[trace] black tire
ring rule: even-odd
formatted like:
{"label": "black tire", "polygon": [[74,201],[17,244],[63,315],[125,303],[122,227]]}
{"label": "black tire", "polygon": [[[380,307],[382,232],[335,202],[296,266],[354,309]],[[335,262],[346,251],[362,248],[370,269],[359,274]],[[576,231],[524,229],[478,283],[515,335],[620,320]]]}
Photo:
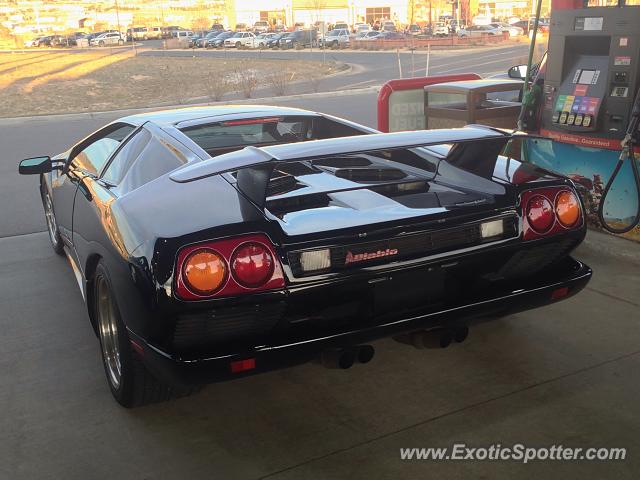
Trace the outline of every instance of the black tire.
{"label": "black tire", "polygon": [[[122,320],[116,299],[114,295],[110,276],[102,260],[97,265],[95,274],[91,283],[93,310],[98,330],[104,369],[112,395],[119,404],[127,408],[131,408],[187,396],[200,390],[200,386],[188,389],[178,389],[170,387],[157,379],[148,371],[138,353],[132,347],[128,333]],[[118,358],[120,369],[118,383],[113,381],[104,346],[114,339],[117,346]],[[112,335],[106,333],[104,314],[104,305],[108,305],[109,314],[116,328],[116,333]],[[113,328],[108,330],[113,333]]]}
{"label": "black tire", "polygon": [[236,42],[235,47],[237,48],[235,49],[240,49],[242,45],[241,42]]}
{"label": "black tire", "polygon": [[98,44],[98,46],[103,47],[105,46],[105,42],[102,40],[100,40]]}
{"label": "black tire", "polygon": [[118,45],[120,46],[124,45],[124,41],[121,39],[118,40]]}
{"label": "black tire", "polygon": [[47,223],[47,228],[52,248],[57,255],[64,255],[64,251],[63,244],[55,218],[55,214],[52,199],[44,184],[41,188],[41,197],[45,214],[45,219]]}

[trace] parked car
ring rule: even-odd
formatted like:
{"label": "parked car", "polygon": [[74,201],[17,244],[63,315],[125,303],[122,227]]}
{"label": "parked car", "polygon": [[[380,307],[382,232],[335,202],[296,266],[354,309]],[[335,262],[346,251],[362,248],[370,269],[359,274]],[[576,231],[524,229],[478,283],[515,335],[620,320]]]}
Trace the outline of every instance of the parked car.
{"label": "parked car", "polygon": [[[526,35],[530,35],[532,29],[534,25],[534,21],[532,20],[530,21],[525,20],[517,21],[511,25],[523,29],[523,33]],[[549,23],[544,23],[546,22],[541,21],[538,26],[538,33],[547,34],[549,33]]]}
{"label": "parked car", "polygon": [[235,30],[236,32],[240,32],[247,31],[248,29],[248,25],[245,23],[237,23],[236,26]]}
{"label": "parked car", "polygon": [[356,34],[363,32],[367,32],[372,30],[371,26],[367,23],[356,23],[354,26],[353,32]]}
{"label": "parked car", "polygon": [[172,37],[176,39],[182,44],[189,46],[191,45],[191,38],[196,34],[192,31],[188,30],[178,30],[172,32]]}
{"label": "parked car", "polygon": [[524,34],[524,30],[517,26],[506,23],[499,22],[489,24],[489,26],[493,27],[503,32],[508,33],[509,37],[516,37]]}
{"label": "parked car", "polygon": [[162,28],[163,27],[157,26],[151,26],[153,27],[148,27],[147,34],[147,38],[151,40],[152,39],[161,39],[163,35]]}
{"label": "parked car", "polygon": [[266,41],[266,48],[279,48],[279,44],[280,40],[288,34],[287,32],[282,32],[280,33],[276,33]]}
{"label": "parked car", "polygon": [[269,32],[270,26],[269,22],[265,21],[256,21],[253,26],[253,30],[256,34]]}
{"label": "parked car", "polygon": [[373,30],[368,32],[364,32],[362,36],[358,37],[357,35],[357,40],[364,41],[369,41],[376,40],[383,32]]}
{"label": "parked car", "polygon": [[320,39],[320,44],[326,47],[332,48],[345,47],[349,45],[350,39],[350,32],[346,29],[335,29],[328,32],[324,37]]}
{"label": "parked car", "polygon": [[279,46],[281,49],[298,48],[302,48],[316,46],[318,42],[317,34],[316,30],[310,29],[312,30],[298,30],[290,32],[279,40]]}
{"label": "parked car", "polygon": [[338,21],[333,25],[333,29],[331,30],[345,30],[350,31],[350,27],[349,26],[346,22],[342,21]]}
{"label": "parked car", "polygon": [[213,23],[210,29],[210,31],[216,31],[221,33],[221,32],[225,31],[225,30],[224,26],[220,23]]}
{"label": "parked car", "polygon": [[187,29],[183,27],[174,25],[172,26],[162,27],[163,31],[163,38],[171,38],[176,36],[174,32],[181,31],[186,31]]}
{"label": "parked car", "polygon": [[124,45],[124,39],[121,33],[117,32],[107,32],[96,36],[90,40],[89,45],[101,47],[117,45]]}
{"label": "parked car", "polygon": [[443,22],[437,22],[433,30],[433,35],[436,36],[440,37],[449,36],[450,32],[450,29],[448,25]]}
{"label": "parked car", "polygon": [[198,48],[202,48],[206,47],[208,41],[218,36],[221,32],[219,31],[209,31],[203,36],[199,38],[198,39],[194,44],[194,46]]}
{"label": "parked car", "polygon": [[[523,137],[484,126],[381,134],[357,124],[326,115],[295,109],[246,105],[195,108],[138,114],[118,119],[85,138],[62,154],[21,160],[19,173],[37,175],[48,233],[54,252],[68,256],[99,343],[107,382],[115,400],[127,408],[195,392],[199,386],[319,360],[325,367],[344,368],[371,360],[376,352],[370,343],[386,337],[418,348],[446,346],[453,341],[464,341],[472,323],[564,301],[584,289],[593,271],[570,254],[585,238],[587,221],[574,184],[567,178],[513,158]],[[57,285],[62,299],[70,295]]]}
{"label": "parked car", "polygon": [[254,41],[254,47],[257,48],[268,48],[268,44],[269,40],[277,36],[278,34],[271,32],[269,33],[264,33],[257,35]]}
{"label": "parked car", "polygon": [[82,39],[83,38],[87,35],[86,32],[75,32],[66,36],[67,44],[67,46],[77,46],[78,44],[78,39]]}
{"label": "parked car", "polygon": [[236,32],[234,35],[224,40],[224,48],[254,48],[254,41],[256,37],[254,33],[250,32]]}
{"label": "parked car", "polygon": [[412,24],[408,26],[407,30],[408,34],[413,36],[417,36],[422,34],[422,30],[420,26],[416,24]]}
{"label": "parked car", "polygon": [[41,41],[44,37],[45,36],[39,36],[29,40],[27,40],[23,42],[24,47],[28,48],[37,47],[38,47]]}
{"label": "parked car", "polygon": [[382,31],[388,31],[386,32],[395,31],[393,32],[397,31],[397,29],[396,24],[392,21],[386,21],[382,23],[381,28]]}
{"label": "parked car", "polygon": [[490,25],[472,25],[467,28],[460,29],[458,32],[458,37],[480,37],[484,35],[488,35],[493,36],[502,35],[502,30],[494,27]]}
{"label": "parked car", "polygon": [[405,35],[399,32],[393,31],[382,31],[373,39],[378,40],[401,40],[406,39]]}
{"label": "parked car", "polygon": [[449,26],[451,33],[457,33],[460,29],[468,27],[467,26],[466,21],[462,20],[460,20],[460,25],[458,25],[458,20],[454,19],[450,21]]}
{"label": "parked car", "polygon": [[206,41],[206,48],[220,48],[224,47],[224,41],[237,33],[233,31],[226,31],[220,33],[216,36]]}
{"label": "parked car", "polygon": [[68,47],[72,45],[73,41],[75,41],[75,38],[72,42],[68,36],[62,35],[53,35],[52,37],[51,35],[49,42],[49,46],[54,47]]}
{"label": "parked car", "polygon": [[127,41],[142,40],[149,40],[149,29],[146,27],[135,27],[127,29]]}

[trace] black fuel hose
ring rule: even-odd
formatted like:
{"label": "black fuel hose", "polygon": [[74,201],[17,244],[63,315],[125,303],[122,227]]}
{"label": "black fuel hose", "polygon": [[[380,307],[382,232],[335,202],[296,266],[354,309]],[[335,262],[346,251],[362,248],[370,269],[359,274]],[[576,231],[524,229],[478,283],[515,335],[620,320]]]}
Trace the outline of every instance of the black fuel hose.
{"label": "black fuel hose", "polygon": [[[614,170],[605,187],[598,209],[598,218],[605,230],[615,234],[621,234],[629,232],[640,223],[640,175],[634,151],[637,141],[638,129],[640,125],[640,88],[636,94],[632,110],[629,124],[624,138],[621,143],[622,149],[619,159]],[[607,224],[604,218],[604,207],[607,196],[616,178],[626,159],[629,159],[635,182],[637,197],[637,207],[636,214],[630,225],[620,228],[614,227]]]}

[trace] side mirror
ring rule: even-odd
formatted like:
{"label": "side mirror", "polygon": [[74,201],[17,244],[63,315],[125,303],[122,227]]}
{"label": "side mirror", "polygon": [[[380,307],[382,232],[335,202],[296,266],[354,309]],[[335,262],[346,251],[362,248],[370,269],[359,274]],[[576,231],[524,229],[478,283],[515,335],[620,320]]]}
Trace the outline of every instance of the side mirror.
{"label": "side mirror", "polygon": [[511,67],[508,71],[508,77],[511,78],[521,80],[526,80],[527,76],[527,65],[519,65]]}
{"label": "side mirror", "polygon": [[38,157],[30,158],[22,160],[19,164],[19,174],[23,175],[38,174],[42,174],[46,173],[51,172],[52,168],[52,162],[50,156],[44,156]]}

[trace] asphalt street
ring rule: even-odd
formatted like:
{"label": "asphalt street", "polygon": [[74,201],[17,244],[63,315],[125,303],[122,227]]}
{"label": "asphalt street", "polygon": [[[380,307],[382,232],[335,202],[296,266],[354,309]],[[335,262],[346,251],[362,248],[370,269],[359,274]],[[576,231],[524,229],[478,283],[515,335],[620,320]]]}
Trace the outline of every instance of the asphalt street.
{"label": "asphalt street", "polygon": [[[123,115],[119,113],[0,120],[0,368],[0,479],[258,479],[303,479],[530,478],[580,478],[635,479],[640,468],[640,381],[640,285],[638,255],[624,261],[602,252],[639,248],[629,242],[590,232],[588,244],[579,248],[576,256],[594,267],[594,279],[583,293],[563,303],[478,325],[465,343],[443,350],[419,351],[389,340],[377,342],[374,362],[345,371],[327,370],[313,364],[208,387],[197,396],[134,410],[124,410],[112,400],[101,364],[98,343],[90,328],[84,304],[67,261],[51,252],[46,234],[36,178],[17,176],[17,162],[22,157],[62,151],[71,143],[109,121]],[[528,446],[624,447],[629,450],[625,461],[597,462],[535,461],[527,465],[506,461],[401,461],[400,447],[447,447],[459,442],[476,447],[522,443]],[[375,91],[361,93],[263,101],[324,111],[375,126]]]}
{"label": "asphalt street", "polygon": [[[399,52],[393,51],[372,52],[348,50],[321,50],[317,49],[289,50],[239,50],[232,49],[218,50],[195,49],[179,50],[144,50],[139,54],[164,57],[187,56],[205,56],[217,58],[244,58],[249,59],[261,58],[284,63],[297,60],[327,61],[347,64],[351,66],[351,71],[323,80],[320,84],[320,91],[331,91],[375,85],[381,85],[389,80],[403,77],[424,76],[427,68],[427,58],[429,57],[429,75],[473,72],[486,76],[506,73],[507,69],[516,64],[525,63],[529,45],[521,43],[509,43],[505,45],[499,45],[481,48],[463,48],[455,50],[432,50],[429,55],[423,50],[417,50],[413,53],[406,51]],[[310,86],[298,83],[290,88],[292,93],[308,92]]]}

